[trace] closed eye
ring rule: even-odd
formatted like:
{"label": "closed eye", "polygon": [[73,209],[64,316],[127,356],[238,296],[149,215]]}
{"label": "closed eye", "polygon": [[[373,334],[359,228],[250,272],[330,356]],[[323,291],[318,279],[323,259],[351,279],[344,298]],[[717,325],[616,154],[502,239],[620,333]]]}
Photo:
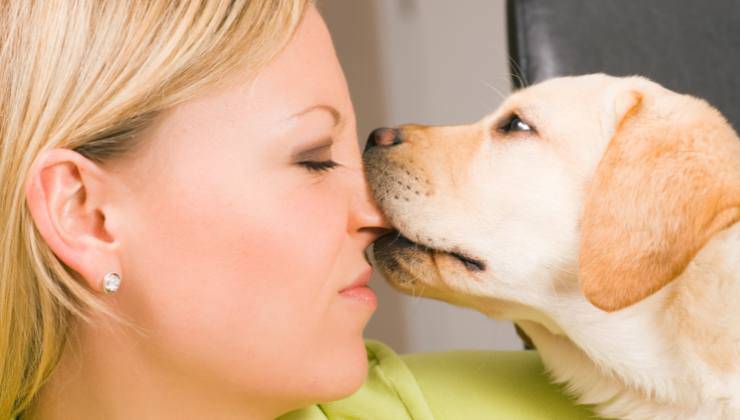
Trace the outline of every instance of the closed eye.
{"label": "closed eye", "polygon": [[327,172],[341,165],[338,163],[332,160],[332,150],[333,140],[329,138],[316,145],[309,146],[306,150],[302,150],[295,153],[292,159],[295,163],[310,172],[317,173]]}
{"label": "closed eye", "polygon": [[311,172],[317,172],[317,173],[329,171],[340,165],[338,163],[330,160],[324,161],[303,161],[297,163],[306,169]]}
{"label": "closed eye", "polygon": [[535,132],[534,127],[529,124],[521,119],[517,114],[512,114],[511,116],[504,120],[504,122],[497,125],[497,131],[506,134],[520,132]]}

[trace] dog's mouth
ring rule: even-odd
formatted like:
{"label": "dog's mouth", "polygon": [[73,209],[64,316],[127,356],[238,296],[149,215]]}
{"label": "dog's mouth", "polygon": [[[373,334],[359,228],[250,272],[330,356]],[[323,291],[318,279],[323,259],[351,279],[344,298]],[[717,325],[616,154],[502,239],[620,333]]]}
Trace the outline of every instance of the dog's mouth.
{"label": "dog's mouth", "polygon": [[430,247],[426,245],[415,242],[403,235],[397,231],[385,235],[377,240],[374,247],[376,255],[382,255],[385,253],[396,251],[410,251],[423,252],[433,256],[440,255],[446,255],[457,259],[467,270],[477,272],[486,271],[486,264],[481,260],[459,250],[447,250]]}

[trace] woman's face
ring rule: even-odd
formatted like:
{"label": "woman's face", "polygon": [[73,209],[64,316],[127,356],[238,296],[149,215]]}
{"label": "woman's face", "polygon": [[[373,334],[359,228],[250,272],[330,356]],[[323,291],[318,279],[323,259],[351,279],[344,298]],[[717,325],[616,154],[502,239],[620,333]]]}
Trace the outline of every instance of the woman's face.
{"label": "woman's face", "polygon": [[137,349],[155,365],[180,372],[189,378],[267,401],[277,395],[302,398],[306,403],[345,396],[361,385],[367,368],[362,332],[376,306],[375,297],[368,289],[351,287],[369,280],[370,268],[362,252],[382,231],[384,220],[370,201],[364,181],[350,97],[326,27],[315,9],[309,9],[294,38],[283,52],[255,78],[181,105],[165,115],[145,134],[144,145],[135,157],[113,165],[111,170],[121,179],[117,206],[126,225],[118,227],[121,237],[122,286],[113,299],[150,334]]}

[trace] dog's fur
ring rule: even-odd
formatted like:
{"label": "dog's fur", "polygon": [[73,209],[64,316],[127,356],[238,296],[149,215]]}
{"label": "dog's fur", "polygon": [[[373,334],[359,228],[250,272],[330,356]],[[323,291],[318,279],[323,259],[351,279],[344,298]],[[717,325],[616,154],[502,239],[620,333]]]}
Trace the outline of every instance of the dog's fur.
{"label": "dog's fur", "polygon": [[[379,204],[399,233],[376,241],[375,256],[380,270],[398,290],[474,308],[488,315],[517,322],[533,340],[554,380],[563,383],[584,404],[593,404],[599,416],[648,419],[740,419],[740,139],[721,114],[702,100],[675,93],[641,77],[616,78],[600,74],[554,79],[514,93],[496,112],[471,125],[442,127],[402,126],[395,131],[398,140],[369,148],[364,155],[368,180]],[[502,128],[514,113],[534,131],[505,132]]]}

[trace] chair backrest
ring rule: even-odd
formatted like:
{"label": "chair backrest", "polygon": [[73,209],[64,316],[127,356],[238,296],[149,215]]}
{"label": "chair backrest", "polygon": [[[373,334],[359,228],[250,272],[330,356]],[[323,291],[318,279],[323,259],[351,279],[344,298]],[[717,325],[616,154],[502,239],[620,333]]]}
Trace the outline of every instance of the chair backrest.
{"label": "chair backrest", "polygon": [[704,98],[723,113],[736,129],[740,129],[740,1],[736,0],[533,0],[507,0],[509,47],[512,63],[513,83],[516,88],[557,76],[602,72],[618,76],[643,75],[673,90]]}

